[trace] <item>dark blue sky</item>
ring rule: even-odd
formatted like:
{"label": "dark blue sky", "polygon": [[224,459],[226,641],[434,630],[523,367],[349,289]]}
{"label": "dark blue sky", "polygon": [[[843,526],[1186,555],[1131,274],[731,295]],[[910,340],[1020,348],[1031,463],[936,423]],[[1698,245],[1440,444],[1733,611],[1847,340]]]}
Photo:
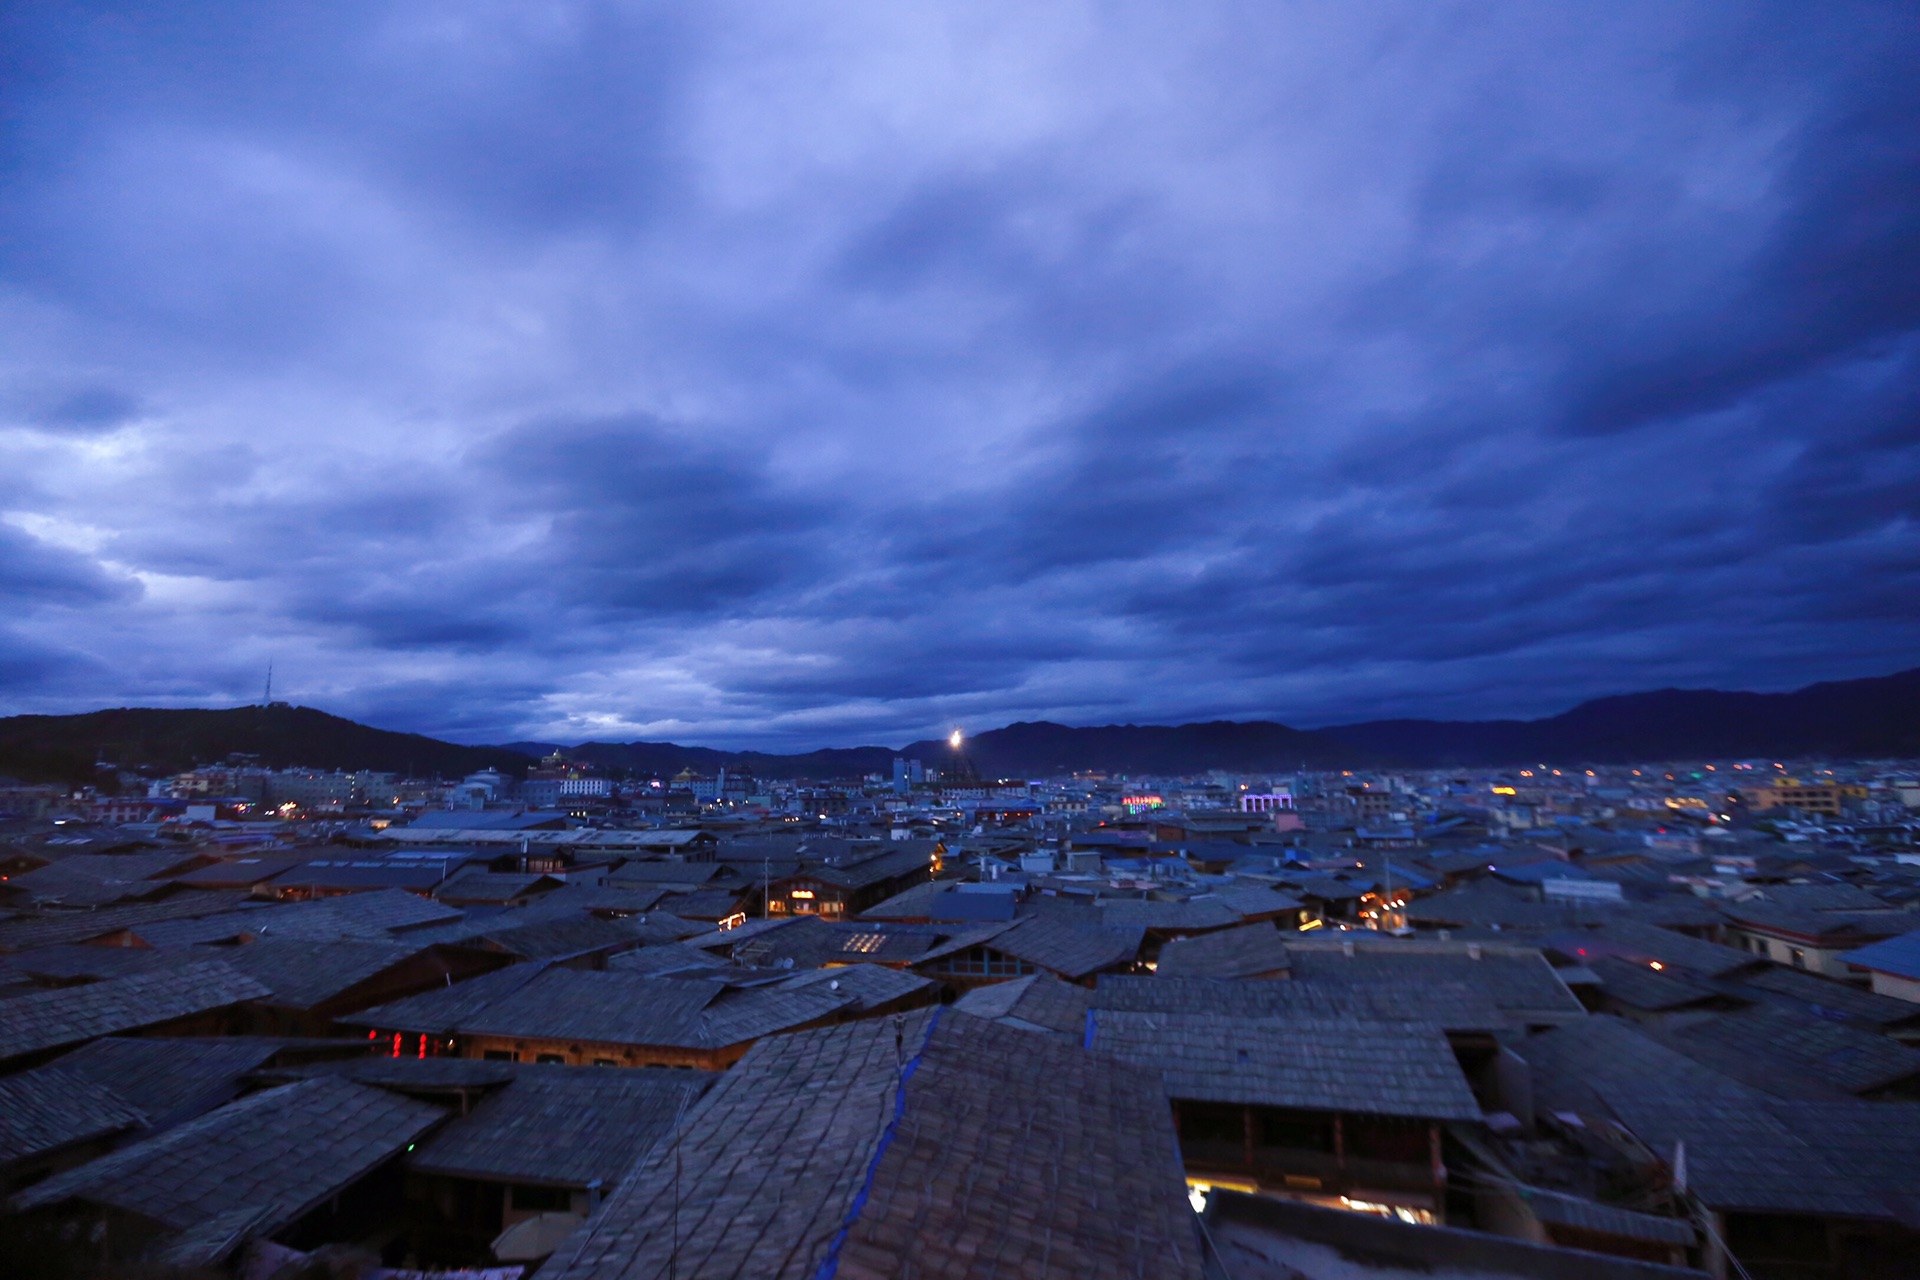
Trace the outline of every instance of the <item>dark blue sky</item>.
{"label": "dark blue sky", "polygon": [[1271,716],[1306,725],[1387,715],[1545,715],[1587,696],[1672,684],[1779,689],[1920,662],[1920,11],[1914,4],[1410,3],[749,5],[195,4],[6,5],[0,28],[0,712],[255,700],[270,656],[285,697],[454,739],[640,737],[778,747],[908,740],[955,725]]}

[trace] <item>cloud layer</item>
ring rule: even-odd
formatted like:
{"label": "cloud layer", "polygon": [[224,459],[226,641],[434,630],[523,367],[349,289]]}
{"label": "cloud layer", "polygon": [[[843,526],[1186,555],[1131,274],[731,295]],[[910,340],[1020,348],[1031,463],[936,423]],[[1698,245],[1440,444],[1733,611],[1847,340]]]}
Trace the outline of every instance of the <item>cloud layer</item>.
{"label": "cloud layer", "polygon": [[285,696],[383,724],[470,740],[660,737],[775,748],[914,739],[952,724],[1271,716],[1306,725],[1387,714],[1544,715],[1588,696],[1673,683],[1771,689],[1920,661],[1920,55],[1920,18],[1909,4],[1626,4],[1582,8],[1416,2],[1351,5],[646,5],[13,6],[0,35],[0,712],[255,699],[270,658]]}

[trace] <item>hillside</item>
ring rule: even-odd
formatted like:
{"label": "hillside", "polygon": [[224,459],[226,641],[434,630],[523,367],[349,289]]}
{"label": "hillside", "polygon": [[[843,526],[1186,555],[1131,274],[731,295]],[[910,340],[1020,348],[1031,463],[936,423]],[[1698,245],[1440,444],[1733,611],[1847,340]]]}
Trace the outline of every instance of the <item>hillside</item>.
{"label": "hillside", "polygon": [[256,755],[266,767],[308,766],[323,769],[364,769],[457,777],[488,767],[523,773],[529,758],[497,748],[460,746],[420,735],[377,729],[314,709],[279,703],[219,710],[126,708],[63,716],[27,715],[0,719],[0,772],[31,779],[92,780],[95,760],[126,768],[146,767],[174,771],[221,761],[234,752]]}
{"label": "hillside", "polygon": [[1540,761],[1611,763],[1658,759],[1827,756],[1864,757],[1920,757],[1920,667],[1888,676],[1814,684],[1793,692],[1776,694],[1670,689],[1591,700],[1557,716],[1531,721],[1456,721],[1390,720],[1329,727],[1319,732],[1355,748],[1422,765],[1501,764]]}
{"label": "hillside", "polygon": [[601,767],[669,777],[690,766],[697,772],[714,775],[720,768],[751,773],[755,778],[774,779],[858,777],[870,773],[890,773],[894,750],[882,747],[843,748],[788,755],[754,752],[734,752],[662,742],[605,743],[592,742],[565,749],[569,757]]}
{"label": "hillside", "polygon": [[[1023,722],[983,732],[967,740],[964,750],[981,776],[1037,776],[1089,771],[1136,774],[1174,774],[1210,771],[1287,772],[1303,769],[1350,767],[1373,762],[1376,752],[1278,723],[1216,721],[1175,726],[1123,725],[1077,728],[1046,722]],[[900,753],[940,768],[954,755],[946,740],[927,740],[911,744]]]}
{"label": "hillside", "polygon": [[[1280,773],[1303,769],[1523,764],[1528,762],[1601,763],[1659,759],[1823,756],[1920,758],[1920,667],[1890,676],[1819,684],[1780,694],[1668,689],[1592,700],[1554,717],[1530,721],[1379,720],[1306,731],[1267,721],[1076,727],[1027,721],[979,733],[965,742],[967,760],[982,777],[1042,776],[1089,771],[1134,774],[1200,773],[1209,770]],[[220,710],[119,709],[64,716],[22,716],[0,719],[0,773],[31,779],[90,780],[97,760],[128,768],[184,769],[244,751],[272,768],[292,765],[460,776],[488,766],[519,774],[551,743],[469,748],[420,735],[380,730],[310,708],[277,704]],[[890,771],[895,754],[945,769],[955,763],[948,742],[935,738],[899,749],[867,746],[788,755],[727,751],[662,742],[588,743],[565,749],[568,755],[606,768],[668,777],[689,766],[709,775],[723,766],[769,779],[849,777]]]}

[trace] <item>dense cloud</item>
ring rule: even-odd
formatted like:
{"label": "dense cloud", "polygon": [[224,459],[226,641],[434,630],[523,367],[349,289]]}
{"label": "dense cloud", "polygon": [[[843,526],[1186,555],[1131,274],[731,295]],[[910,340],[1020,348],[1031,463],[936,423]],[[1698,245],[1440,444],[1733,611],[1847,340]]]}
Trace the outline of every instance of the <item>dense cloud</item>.
{"label": "dense cloud", "polygon": [[254,699],[270,659],[280,694],[386,725],[474,740],[651,736],[778,748],[910,739],[954,724],[1271,716],[1306,725],[1389,714],[1545,715],[1587,696],[1671,684],[1775,689],[1911,666],[1920,652],[1920,20],[1909,4],[1442,5],[650,5],[14,6],[0,18],[0,712]]}

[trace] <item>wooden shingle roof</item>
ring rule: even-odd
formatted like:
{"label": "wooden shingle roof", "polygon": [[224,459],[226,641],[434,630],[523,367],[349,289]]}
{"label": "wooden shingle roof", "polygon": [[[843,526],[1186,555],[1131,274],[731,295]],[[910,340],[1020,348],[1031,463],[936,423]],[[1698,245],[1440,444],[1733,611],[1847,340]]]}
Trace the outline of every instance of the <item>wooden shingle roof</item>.
{"label": "wooden shingle roof", "polygon": [[1254,924],[1168,941],[1159,955],[1157,972],[1170,976],[1233,978],[1286,973],[1292,965],[1284,936],[1270,924]]}
{"label": "wooden shingle roof", "polygon": [[1198,1279],[1202,1262],[1168,1111],[1153,1075],[1068,1046],[956,1013],[925,1012],[779,1037],[753,1049],[688,1116],[679,1141],[656,1145],[602,1211],[542,1269],[543,1280],[651,1280],[674,1273],[689,1280],[800,1280],[830,1274],[852,1280],[911,1274],[977,1277]]}
{"label": "wooden shingle roof", "polygon": [[18,1208],[32,1208],[75,1199],[119,1209],[178,1231],[188,1230],[237,1212],[256,1216],[253,1232],[263,1235],[288,1224],[399,1152],[446,1115],[442,1109],[339,1079],[319,1078],[257,1093],[183,1125],[36,1184],[13,1199]]}
{"label": "wooden shingle roof", "polygon": [[0,1001],[0,1061],[80,1043],[99,1037],[150,1026],[268,996],[268,988],[215,959],[164,971],[140,974],[77,987],[36,992]]}
{"label": "wooden shingle roof", "polygon": [[147,1115],[107,1088],[53,1065],[34,1071],[0,1079],[0,1167],[73,1144],[144,1126]]}
{"label": "wooden shingle roof", "polygon": [[653,1068],[623,1069],[519,1064],[512,1071],[509,1084],[483,1100],[471,1113],[452,1121],[407,1160],[419,1172],[492,1181],[584,1188],[597,1179],[610,1189],[639,1157],[670,1129],[679,1116],[714,1080],[708,1073]]}
{"label": "wooden shingle roof", "polygon": [[1283,1108],[1445,1120],[1478,1120],[1482,1114],[1445,1036],[1437,1026],[1331,1017],[1238,1018],[1196,1013],[1132,1013],[1094,1009],[1088,1047],[1158,1071],[1171,1098]]}

